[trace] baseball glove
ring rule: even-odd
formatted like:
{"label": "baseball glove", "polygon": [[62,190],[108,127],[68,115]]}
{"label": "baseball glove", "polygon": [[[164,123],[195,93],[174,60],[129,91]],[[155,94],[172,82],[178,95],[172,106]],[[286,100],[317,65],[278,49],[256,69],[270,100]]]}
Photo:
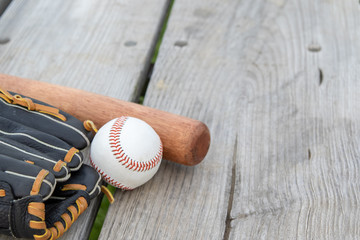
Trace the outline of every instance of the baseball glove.
{"label": "baseball glove", "polygon": [[83,164],[83,154],[79,151],[89,146],[96,128],[90,120],[83,123],[72,116],[49,105],[31,98],[8,92],[0,88],[0,233],[6,234],[21,238],[32,238],[40,240],[55,239],[61,236],[87,207],[91,199],[97,196],[101,191],[100,176],[93,168]]}

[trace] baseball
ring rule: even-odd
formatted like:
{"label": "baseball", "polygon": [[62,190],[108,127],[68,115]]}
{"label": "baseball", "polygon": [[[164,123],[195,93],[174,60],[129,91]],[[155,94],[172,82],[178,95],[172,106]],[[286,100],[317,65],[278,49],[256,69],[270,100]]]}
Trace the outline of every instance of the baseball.
{"label": "baseball", "polygon": [[111,120],[98,130],[91,144],[90,157],[90,163],[101,175],[106,182],[118,188],[125,190],[131,190],[145,183],[153,177],[157,171],[161,162],[163,150],[162,144],[160,138],[153,128],[143,121],[139,119],[131,117],[124,116]]}

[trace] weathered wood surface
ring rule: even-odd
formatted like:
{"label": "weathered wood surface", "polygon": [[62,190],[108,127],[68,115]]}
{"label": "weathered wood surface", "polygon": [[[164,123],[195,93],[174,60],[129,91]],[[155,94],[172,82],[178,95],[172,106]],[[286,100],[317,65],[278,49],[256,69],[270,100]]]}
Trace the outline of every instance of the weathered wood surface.
{"label": "weathered wood surface", "polygon": [[[358,195],[360,184],[358,179],[360,130],[359,122],[360,84],[359,59],[360,53],[358,28],[360,21],[358,2],[329,0],[258,0],[248,1],[182,0],[175,3],[145,99],[145,104],[198,119],[208,124],[213,137],[209,154],[203,163],[195,167],[187,167],[164,161],[157,175],[148,183],[132,192],[116,192],[117,202],[111,206],[99,239],[353,239],[360,238],[359,222],[360,216]],[[147,67],[157,27],[166,5],[165,1],[138,2],[80,1],[15,1],[0,20],[0,38],[10,38],[9,42],[0,46],[0,72],[72,86],[132,101],[138,94]],[[90,216],[83,216],[63,239],[80,239],[86,237],[95,211],[86,211]]]}
{"label": "weathered wood surface", "polygon": [[261,238],[276,239],[360,239],[359,176],[360,111],[359,106],[360,99],[359,68],[360,53],[359,42],[360,9],[358,1],[323,1],[300,0],[296,1],[253,1],[235,15],[240,16],[248,12],[247,17],[259,31],[245,47],[252,50],[248,53],[242,83],[246,83],[249,98],[245,100],[246,105],[238,109],[239,115],[238,142],[236,168],[236,177],[230,237],[234,239],[257,239]]}
{"label": "weathered wood surface", "polygon": [[97,0],[55,1],[40,1],[14,0],[1,19],[0,32],[2,38],[8,38],[10,42],[0,47],[0,70],[8,74],[37,79],[82,89],[127,100],[132,100],[139,95],[147,75],[147,71],[158,31],[164,12],[167,8],[167,0],[159,0],[148,2],[128,1],[101,1]]}
{"label": "weathered wood surface", "polygon": [[[54,0],[50,1],[44,0],[40,1],[14,0],[0,19],[0,39],[9,39],[0,43],[0,72],[23,77],[74,87],[126,100],[133,100],[137,98],[146,80],[146,76],[158,31],[168,4],[167,0],[159,0],[143,2],[133,1],[118,1],[82,0],[68,1]],[[87,239],[96,213],[100,199],[97,199],[64,236],[63,239]],[[0,239],[12,239],[1,235]]]}
{"label": "weathered wood surface", "polygon": [[322,239],[360,239],[359,221],[360,217],[359,204],[359,144],[360,62],[359,33],[360,19],[358,1],[313,0],[259,0],[249,1],[184,0],[175,2],[144,104],[203,120],[209,125],[213,138],[209,156],[197,167],[185,167],[164,161],[158,173],[146,186],[131,192],[117,192],[116,197],[121,200],[111,206],[99,239]]}

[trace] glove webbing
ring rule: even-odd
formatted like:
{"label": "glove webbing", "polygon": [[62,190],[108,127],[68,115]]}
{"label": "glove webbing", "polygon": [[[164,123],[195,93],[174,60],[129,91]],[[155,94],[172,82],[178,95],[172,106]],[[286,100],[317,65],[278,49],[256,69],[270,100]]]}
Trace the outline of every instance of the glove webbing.
{"label": "glove webbing", "polygon": [[65,213],[60,216],[64,222],[63,224],[61,221],[55,222],[53,227],[49,228],[46,227],[45,218],[45,204],[43,203],[33,202],[29,204],[28,209],[29,214],[31,214],[41,219],[40,221],[30,221],[30,227],[34,229],[45,229],[45,233],[42,235],[33,235],[34,239],[39,240],[57,239],[63,235],[69,228],[76,219],[87,209],[88,205],[87,201],[84,197],[80,197],[76,200],[75,205],[70,205],[67,209],[71,214]]}
{"label": "glove webbing", "polygon": [[66,117],[63,115],[59,113],[59,109],[39,104],[34,103],[31,99],[27,98],[23,98],[19,95],[12,95],[8,92],[7,91],[0,88],[0,97],[10,104],[18,105],[29,108],[27,109],[31,111],[36,111],[50,115],[54,116],[62,120],[62,121],[66,121]]}

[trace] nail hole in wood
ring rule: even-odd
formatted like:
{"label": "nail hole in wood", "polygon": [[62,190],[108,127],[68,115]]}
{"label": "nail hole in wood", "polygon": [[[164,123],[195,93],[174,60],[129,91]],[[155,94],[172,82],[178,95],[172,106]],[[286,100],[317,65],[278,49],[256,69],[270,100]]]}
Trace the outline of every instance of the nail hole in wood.
{"label": "nail hole in wood", "polygon": [[137,44],[137,42],[135,41],[133,41],[129,40],[131,41],[127,41],[123,44],[128,47],[136,46]]}
{"label": "nail hole in wood", "polygon": [[321,69],[319,67],[319,87],[323,82],[323,73]]}
{"label": "nail hole in wood", "polygon": [[315,44],[311,44],[308,46],[308,50],[311,52],[317,52],[321,51],[321,46],[319,44],[313,43]]}
{"label": "nail hole in wood", "polygon": [[0,38],[0,44],[6,44],[11,40],[9,38]]}
{"label": "nail hole in wood", "polygon": [[178,47],[184,47],[188,45],[187,41],[179,40],[177,41],[176,41],[174,45]]}

